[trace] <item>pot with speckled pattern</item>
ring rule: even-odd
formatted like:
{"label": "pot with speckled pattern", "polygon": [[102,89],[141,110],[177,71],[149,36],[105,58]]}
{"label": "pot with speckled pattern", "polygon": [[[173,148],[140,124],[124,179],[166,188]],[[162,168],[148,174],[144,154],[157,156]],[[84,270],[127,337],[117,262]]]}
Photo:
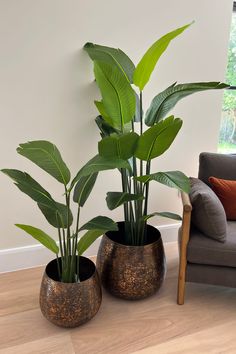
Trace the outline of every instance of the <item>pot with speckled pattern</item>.
{"label": "pot with speckled pattern", "polygon": [[79,261],[80,283],[64,283],[58,281],[57,268],[56,260],[51,261],[46,267],[41,284],[40,295],[40,307],[43,315],[51,322],[56,325],[64,327],[76,327],[88,321],[96,315],[100,307],[102,299],[102,295],[100,281],[95,265],[90,259],[80,256]]}
{"label": "pot with speckled pattern", "polygon": [[136,300],[143,299],[156,293],[162,285],[165,273],[165,257],[163,245],[160,232],[152,226],[147,225],[147,243],[143,246],[138,246],[126,245],[123,243],[124,235],[124,222],[118,222],[119,231],[107,232],[103,237],[98,252],[96,265],[104,288],[113,295],[128,300]]}

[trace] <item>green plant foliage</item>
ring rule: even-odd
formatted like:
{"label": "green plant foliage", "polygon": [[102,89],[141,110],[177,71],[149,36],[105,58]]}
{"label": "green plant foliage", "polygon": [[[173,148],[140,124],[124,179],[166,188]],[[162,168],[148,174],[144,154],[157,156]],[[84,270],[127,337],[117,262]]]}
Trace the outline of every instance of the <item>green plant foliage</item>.
{"label": "green plant foliage", "polygon": [[33,162],[52,176],[65,185],[67,185],[70,180],[70,172],[68,168],[62,159],[61,155],[59,151],[55,145],[47,141],[40,140],[38,141],[33,141],[22,144],[20,144],[16,151],[21,155],[27,158]]}
{"label": "green plant foliage", "polygon": [[113,127],[122,131],[123,131],[125,125],[132,120],[135,114],[135,110],[136,104],[135,94],[130,84],[125,77],[116,66],[114,67],[106,63],[98,62],[94,62],[94,72],[96,80],[101,92],[103,104],[103,109],[106,113],[106,116],[102,118],[110,117],[107,123],[111,123]]}
{"label": "green plant foliage", "polygon": [[83,225],[80,229],[80,231],[83,230],[104,230],[109,231],[107,230],[113,231],[117,231],[118,229],[117,224],[111,219],[107,217],[103,216],[99,216],[92,219],[88,222]]}
{"label": "green plant foliage", "polygon": [[182,125],[182,120],[178,118],[174,118],[174,116],[171,116],[151,127],[147,130],[140,136],[135,154],[136,157],[142,160],[148,161],[161,155],[168,149],[174,140],[180,129]]}
{"label": "green plant foliage", "polygon": [[114,67],[115,66],[117,67],[130,83],[132,83],[134,70],[135,70],[135,66],[131,60],[122,50],[90,43],[86,43],[84,47],[84,48],[89,55],[92,60],[94,61],[98,61],[107,63]]}
{"label": "green plant foliage", "polygon": [[[100,130],[102,139],[98,144],[99,156],[94,157],[76,176],[77,181],[80,177],[104,170],[117,168],[120,172],[122,185],[122,192],[108,192],[106,200],[109,209],[114,209],[123,204],[125,227],[125,243],[133,245],[145,245],[146,223],[149,218],[155,215],[181,220],[179,215],[167,212],[148,213],[148,207],[150,190],[149,186],[152,179],[162,184],[189,193],[189,178],[180,171],[172,171],[152,173],[151,168],[152,160],[162,155],[170,148],[182,126],[182,118],[166,117],[169,111],[183,98],[197,92],[213,89],[223,89],[228,85],[218,82],[204,82],[177,84],[175,83],[160,93],[156,94],[146,114],[143,110],[143,89],[148,82],[158,61],[173,39],[183,33],[191,24],[187,24],[165,35],[156,41],[143,56],[135,69],[132,63],[132,70],[128,71],[127,66],[121,63],[116,52],[106,47],[91,44],[84,46],[94,63],[95,78],[101,93],[101,102],[95,102],[100,116],[95,119]],[[133,69],[133,82],[138,88],[140,92],[135,92],[130,80]],[[144,122],[149,129],[145,127]]]}
{"label": "green plant foliage", "polygon": [[38,206],[41,211],[47,220],[53,227],[65,229],[71,226],[73,222],[73,216],[71,210],[64,204],[60,204],[62,203],[55,202],[55,209],[53,209],[45,205],[38,203]]}
{"label": "green plant foliage", "polygon": [[113,159],[106,158],[102,156],[97,155],[89,161],[77,174],[75,178],[72,181],[70,189],[72,189],[77,181],[79,181],[82,177],[90,175],[94,173],[106,170],[109,170],[117,168],[126,168],[130,170],[131,170],[129,163],[126,161],[121,159],[111,158]]}
{"label": "green plant foliage", "polygon": [[77,245],[78,255],[82,255],[90,246],[97,238],[104,234],[107,230],[103,230],[95,229],[94,230],[90,230],[85,233],[80,239]]}
{"label": "green plant foliage", "polygon": [[145,175],[135,178],[139,181],[145,183],[152,181],[156,181],[169,187],[175,188],[179,190],[184,192],[189,193],[190,189],[190,183],[189,179],[185,174],[180,171],[169,171],[167,172],[159,172],[148,175]]}
{"label": "green plant foliage", "polygon": [[100,131],[100,134],[102,138],[108,136],[109,136],[114,133],[118,133],[118,131],[108,124],[101,115],[100,115],[96,117],[95,121]]}
{"label": "green plant foliage", "polygon": [[159,39],[149,48],[140,61],[137,66],[134,72],[133,83],[142,91],[148,82],[151,75],[159,59],[166,49],[171,41],[180,34],[192,24],[190,23],[173,31],[168,33]]}
{"label": "green plant foliage", "polygon": [[215,89],[223,89],[229,86],[219,82],[200,82],[198,83],[193,83],[181,84],[177,85],[175,83],[154,97],[149,108],[146,113],[145,122],[147,126],[151,126],[159,121],[165,117],[169,112],[181,99],[190,95],[197,92]]}
{"label": "green plant foliage", "polygon": [[112,210],[116,208],[125,203],[132,201],[143,200],[144,198],[143,194],[132,194],[125,192],[108,192],[107,195],[106,199],[107,205],[110,210]]}
{"label": "green plant foliage", "polygon": [[136,148],[139,137],[135,132],[131,132],[129,133],[120,135],[114,134],[108,137],[103,138],[98,144],[98,148],[100,156],[102,156],[106,158],[115,158],[124,160],[128,160],[129,158],[133,156]]}
{"label": "green plant foliage", "polygon": [[[47,191],[35,180],[31,176],[25,172],[13,169],[3,169],[2,172],[6,174],[16,182],[15,184],[22,192],[26,194],[30,197],[37,202],[40,209],[50,224],[55,227],[62,227],[61,220],[63,220],[64,228],[68,227],[67,220],[67,207],[61,203],[57,203]],[[71,225],[72,221],[72,216],[70,210],[70,215],[69,222]],[[57,221],[56,215],[58,215],[59,221]]]}
{"label": "green plant foliage", "polygon": [[172,219],[179,221],[183,220],[182,219],[181,216],[180,216],[177,214],[169,212],[156,212],[148,215],[144,215],[143,218],[143,220],[146,221],[151,218],[155,216],[159,216]]}
{"label": "green plant foliage", "polygon": [[54,253],[57,254],[59,253],[59,249],[55,241],[47,234],[43,231],[39,229],[29,225],[19,224],[15,224],[15,226],[16,226],[32,236],[32,237],[38,241],[47,248]]}
{"label": "green plant foliage", "polygon": [[93,173],[93,174],[83,177],[79,180],[75,186],[74,190],[73,201],[79,204],[79,206],[83,207],[91,192],[97,179],[98,173]]}
{"label": "green plant foliage", "polygon": [[[16,224],[16,226],[25,231],[50,250],[57,255],[57,265],[58,279],[63,282],[68,283],[79,282],[79,262],[77,258],[86,250],[99,235],[106,231],[113,230],[117,231],[117,224],[111,219],[106,217],[98,216],[94,218],[80,228],[79,229],[80,208],[83,207],[93,188],[99,171],[103,169],[107,169],[106,162],[111,168],[111,162],[99,156],[93,159],[81,169],[82,172],[73,179],[72,184],[68,190],[67,185],[70,179],[70,173],[64,162],[62,161],[60,153],[54,144],[47,141],[33,141],[22,145],[17,149],[18,153],[26,157],[64,184],[64,190],[65,204],[56,202],[48,192],[36,181],[28,173],[13,169],[3,169],[2,172],[12,179],[20,190],[32,198],[37,204],[39,208],[49,223],[57,229],[59,242],[59,247],[51,237],[41,230],[33,226],[21,224]],[[76,221],[73,228],[73,216],[70,207],[70,199],[72,190],[77,182],[74,192],[74,200],[78,206]],[[114,161],[118,166],[130,168],[128,161]],[[90,230],[82,238],[80,242],[80,230]],[[62,257],[59,263],[58,256]]]}

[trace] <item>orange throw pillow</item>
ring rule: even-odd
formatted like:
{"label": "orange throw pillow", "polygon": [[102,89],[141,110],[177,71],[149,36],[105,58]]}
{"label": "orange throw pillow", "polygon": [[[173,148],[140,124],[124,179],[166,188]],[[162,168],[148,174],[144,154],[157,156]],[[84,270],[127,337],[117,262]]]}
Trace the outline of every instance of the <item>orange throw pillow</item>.
{"label": "orange throw pillow", "polygon": [[209,177],[209,181],[211,185],[213,190],[216,194],[220,200],[225,210],[226,216],[228,220],[236,220],[236,181],[221,179],[213,177]]}

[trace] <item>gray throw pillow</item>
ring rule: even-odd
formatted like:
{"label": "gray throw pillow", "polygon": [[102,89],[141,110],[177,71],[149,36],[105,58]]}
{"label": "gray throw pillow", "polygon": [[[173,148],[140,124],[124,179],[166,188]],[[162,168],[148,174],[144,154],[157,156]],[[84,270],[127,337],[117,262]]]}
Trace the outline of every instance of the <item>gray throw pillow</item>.
{"label": "gray throw pillow", "polygon": [[212,189],[199,179],[191,177],[190,180],[191,185],[190,198],[191,203],[193,208],[191,218],[193,225],[199,229],[203,233],[207,236],[212,238],[223,243],[226,239],[227,229],[227,224],[226,215],[223,207],[220,201]]}

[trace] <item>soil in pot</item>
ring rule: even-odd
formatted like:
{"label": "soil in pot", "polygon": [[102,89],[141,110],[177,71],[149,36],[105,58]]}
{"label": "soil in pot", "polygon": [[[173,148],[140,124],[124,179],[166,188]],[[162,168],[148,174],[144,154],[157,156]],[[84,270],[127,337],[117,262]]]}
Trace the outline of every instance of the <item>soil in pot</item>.
{"label": "soil in pot", "polygon": [[107,232],[103,237],[99,249],[97,259],[97,267],[104,288],[114,295],[124,299],[133,300],[143,299],[156,293],[162,285],[165,273],[165,257],[163,245],[160,232],[152,226],[147,225],[146,245],[138,246],[126,245],[124,241],[124,222],[118,222],[119,231],[113,232]]}
{"label": "soil in pot", "polygon": [[49,321],[56,325],[64,327],[76,327],[90,320],[98,311],[100,307],[102,299],[102,295],[100,281],[95,265],[90,259],[80,256],[79,259],[79,271],[80,283],[64,283],[59,281],[58,276],[56,260],[51,261],[46,267],[41,284],[40,295],[40,307],[43,314]]}

